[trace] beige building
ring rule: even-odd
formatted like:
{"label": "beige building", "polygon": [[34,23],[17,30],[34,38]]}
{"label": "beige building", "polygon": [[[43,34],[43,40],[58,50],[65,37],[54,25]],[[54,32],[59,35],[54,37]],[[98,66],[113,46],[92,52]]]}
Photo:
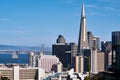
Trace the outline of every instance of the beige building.
{"label": "beige building", "polygon": [[108,66],[106,67],[111,68],[112,64],[112,52],[111,50],[108,54]]}
{"label": "beige building", "polygon": [[103,71],[105,70],[104,63],[104,52],[98,52],[97,55],[97,70],[98,72]]}
{"label": "beige building", "polygon": [[96,73],[102,71],[106,70],[105,69],[105,65],[104,67],[105,64],[104,61],[104,57],[105,53],[103,52],[98,52],[97,49],[96,50],[95,48],[91,50],[91,71],[92,73]]}
{"label": "beige building", "polygon": [[63,66],[61,62],[59,62],[55,65],[58,66],[56,68],[58,69],[55,71],[59,73],[62,72],[62,68]]}
{"label": "beige building", "polygon": [[75,56],[73,59],[74,62],[73,63],[75,71],[75,72],[82,73],[84,72],[84,62],[83,64],[84,60],[84,57],[82,56]]}
{"label": "beige building", "polygon": [[[91,51],[91,60],[90,58],[91,62],[90,61],[91,68],[90,69],[91,73],[97,73],[105,70],[105,68],[104,63],[105,65],[104,60],[104,52],[97,52],[97,49],[93,51]],[[89,59],[87,58],[89,57],[83,56],[76,56],[72,58],[74,59],[73,60],[72,64],[75,70],[75,72],[82,73],[84,73],[84,68],[84,63],[83,63],[85,58]],[[85,66],[86,67],[88,68],[90,66]]]}

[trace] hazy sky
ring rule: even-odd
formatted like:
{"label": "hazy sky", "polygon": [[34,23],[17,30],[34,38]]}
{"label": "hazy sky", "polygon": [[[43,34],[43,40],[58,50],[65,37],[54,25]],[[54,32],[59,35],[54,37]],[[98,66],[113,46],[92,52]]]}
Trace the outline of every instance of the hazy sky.
{"label": "hazy sky", "polygon": [[[57,38],[59,34],[61,34],[65,36],[67,42],[73,42],[77,43],[78,39],[79,27],[80,23],[81,11],[82,2],[83,0],[0,0],[0,44],[14,45],[18,45],[37,46],[41,46],[42,43],[46,46],[50,46],[56,42],[56,38]],[[102,40],[111,40],[111,32],[116,30],[120,32],[120,1],[118,0],[84,0],[85,7],[87,22],[87,29],[88,31],[92,31],[95,36],[100,36],[101,41]]]}

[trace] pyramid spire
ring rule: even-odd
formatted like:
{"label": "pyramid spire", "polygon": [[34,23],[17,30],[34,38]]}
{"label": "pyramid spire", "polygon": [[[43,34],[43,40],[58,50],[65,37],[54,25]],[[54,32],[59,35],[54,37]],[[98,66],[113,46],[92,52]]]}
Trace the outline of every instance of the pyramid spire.
{"label": "pyramid spire", "polygon": [[85,17],[85,11],[84,4],[83,2],[82,7],[81,17]]}

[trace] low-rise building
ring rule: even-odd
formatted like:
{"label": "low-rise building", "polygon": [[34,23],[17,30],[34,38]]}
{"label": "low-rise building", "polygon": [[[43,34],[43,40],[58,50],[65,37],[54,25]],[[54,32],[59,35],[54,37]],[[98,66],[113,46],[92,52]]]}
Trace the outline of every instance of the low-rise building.
{"label": "low-rise building", "polygon": [[43,80],[44,76],[45,78],[45,73],[44,69],[38,68],[29,68],[31,67],[25,68],[21,68],[18,66],[13,66],[15,67],[7,68],[2,68],[4,67],[0,68],[0,73],[2,77],[6,77],[11,80]]}

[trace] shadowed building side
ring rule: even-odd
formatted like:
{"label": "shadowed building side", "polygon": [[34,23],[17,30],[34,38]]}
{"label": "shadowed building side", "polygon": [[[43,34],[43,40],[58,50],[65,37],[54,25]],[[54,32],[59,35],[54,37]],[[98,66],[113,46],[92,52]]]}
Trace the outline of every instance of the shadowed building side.
{"label": "shadowed building side", "polygon": [[113,32],[112,33],[112,67],[113,71],[118,72],[120,73],[120,31],[115,31]]}
{"label": "shadowed building side", "polygon": [[69,43],[69,44],[64,41],[66,41],[63,35],[59,35],[56,41],[56,44],[53,44],[52,47],[52,55],[56,55],[59,59],[63,65],[63,67],[64,69],[69,68],[71,67],[72,61],[72,56],[75,56],[77,53],[77,47],[75,43]]}

